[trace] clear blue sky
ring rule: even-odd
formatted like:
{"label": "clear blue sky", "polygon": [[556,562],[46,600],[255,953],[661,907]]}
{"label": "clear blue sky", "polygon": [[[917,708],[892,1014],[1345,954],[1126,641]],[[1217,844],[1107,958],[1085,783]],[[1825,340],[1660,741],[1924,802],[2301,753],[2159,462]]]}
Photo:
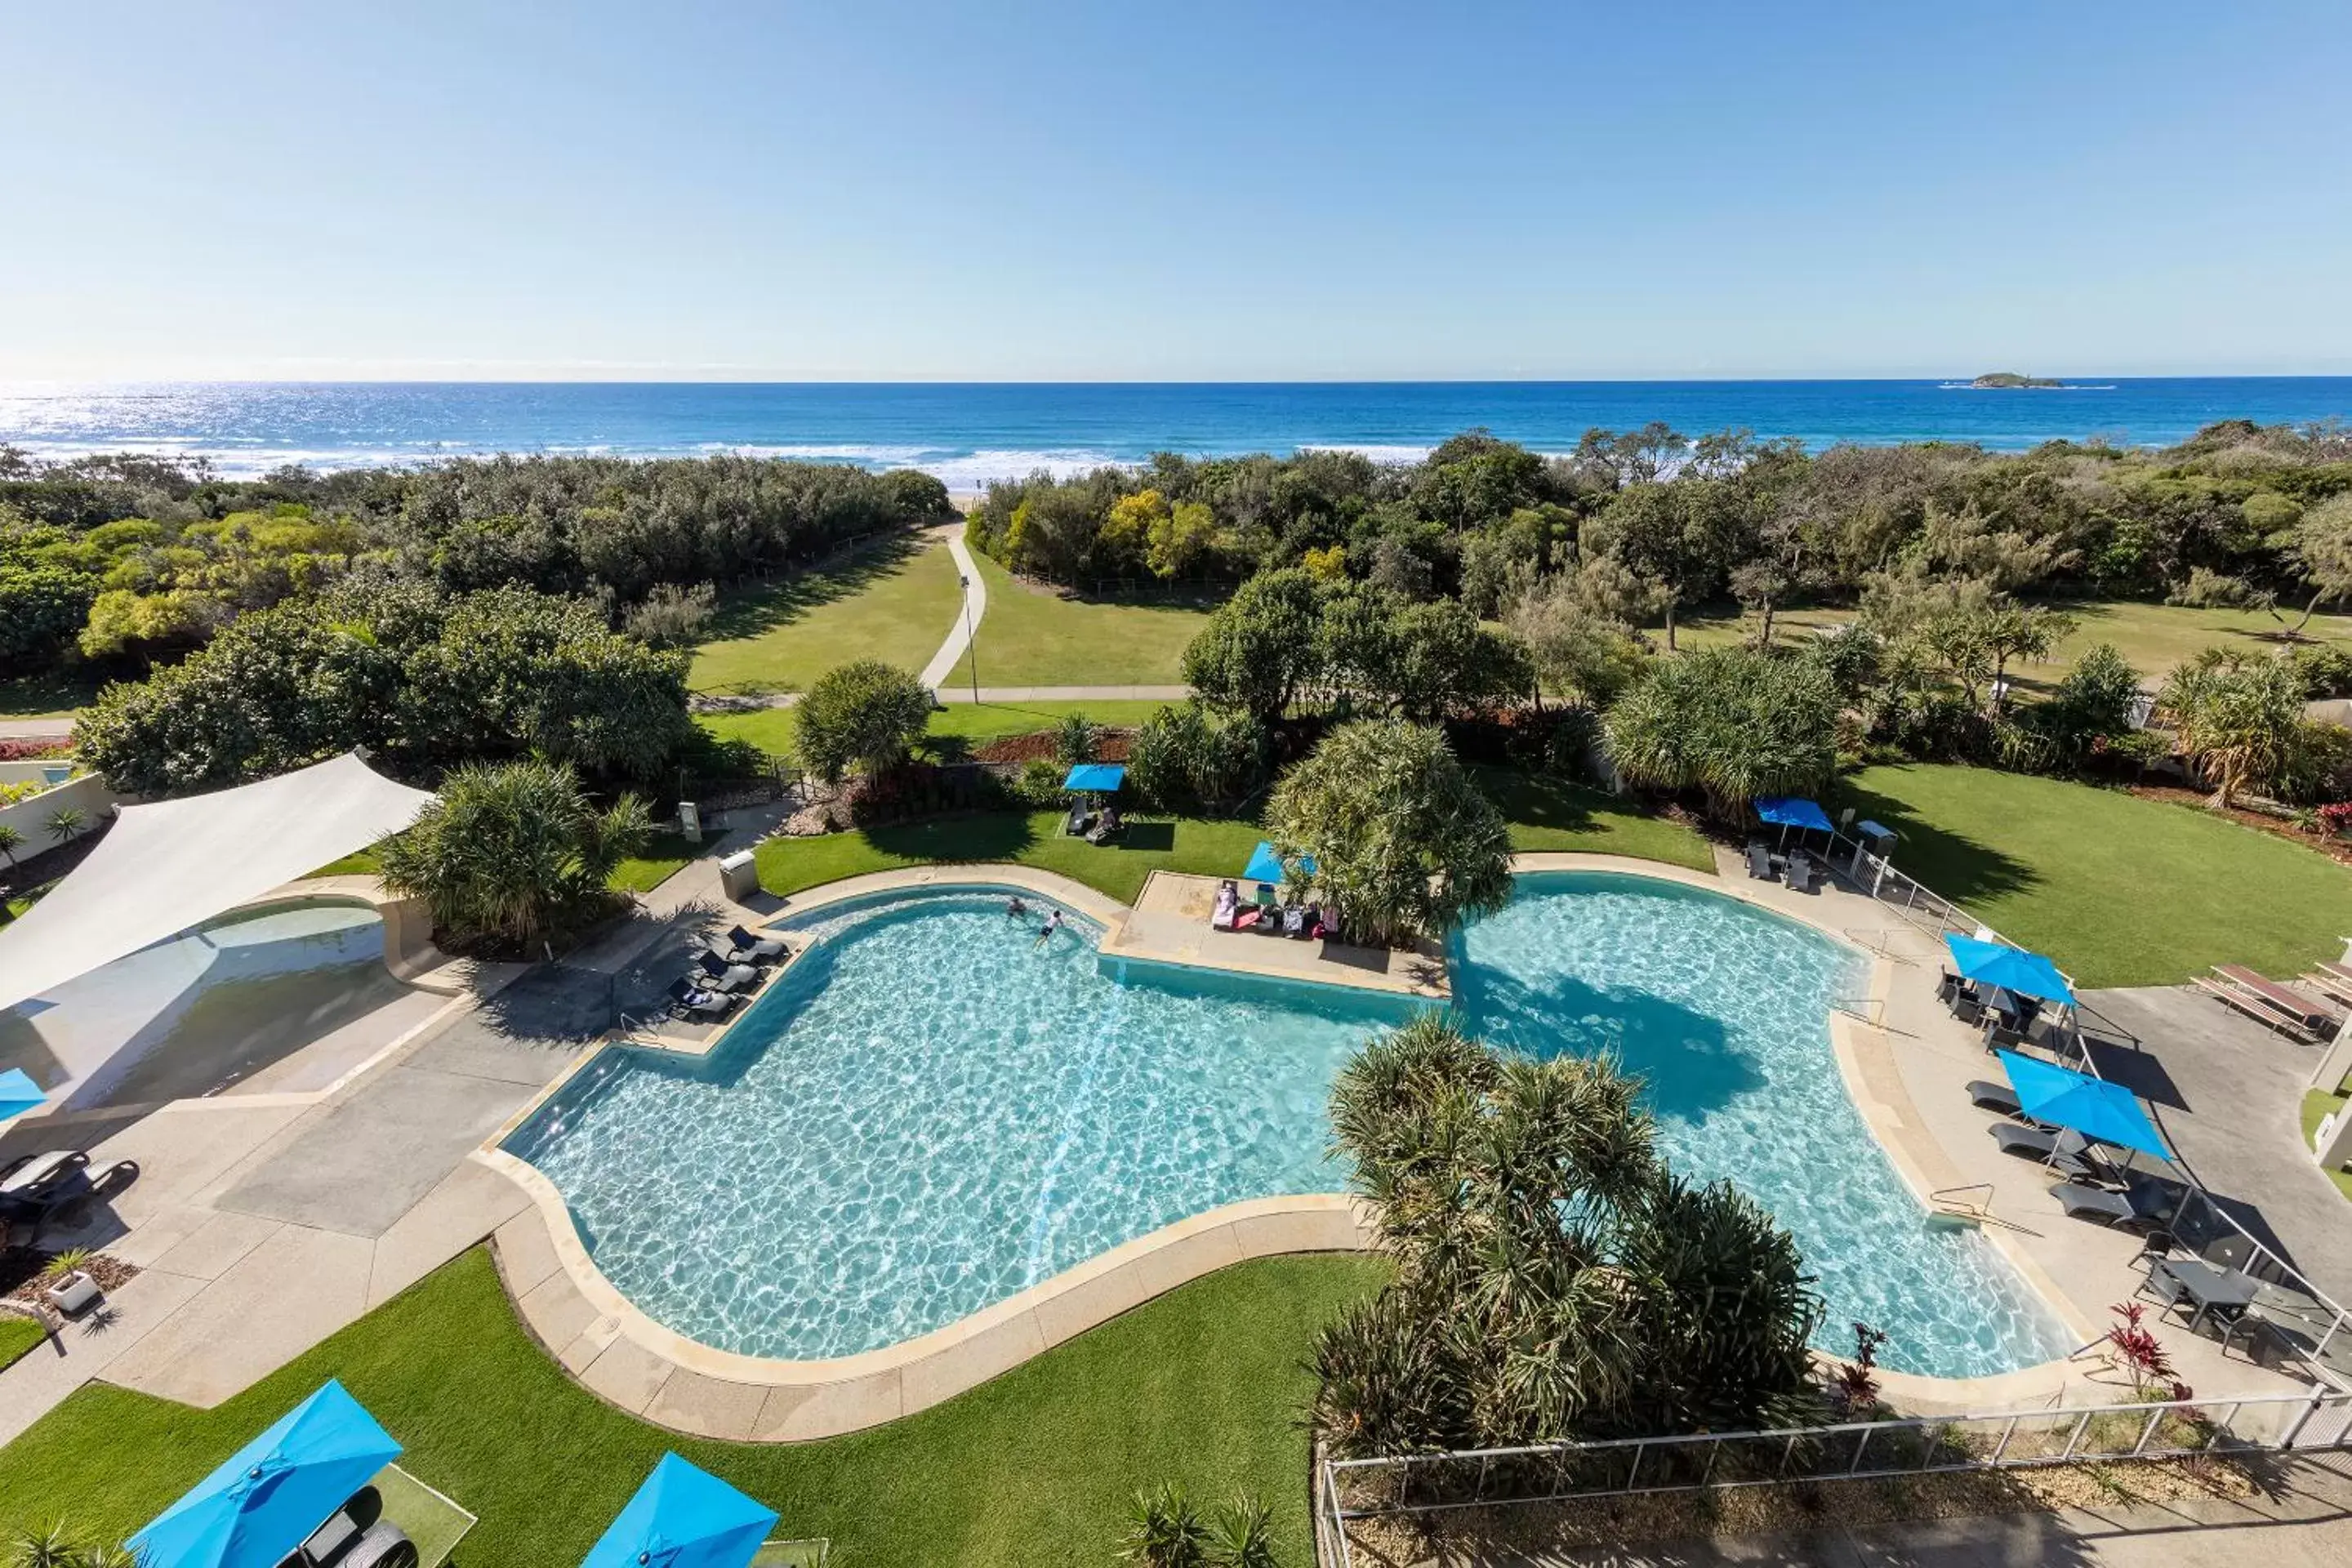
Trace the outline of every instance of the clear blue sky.
{"label": "clear blue sky", "polygon": [[2352,373],[2352,17],[2334,4],[1349,5],[543,4],[124,4],[14,6],[1,37],[1,380],[166,377],[1250,379],[1920,374],[2011,367],[2052,374]]}

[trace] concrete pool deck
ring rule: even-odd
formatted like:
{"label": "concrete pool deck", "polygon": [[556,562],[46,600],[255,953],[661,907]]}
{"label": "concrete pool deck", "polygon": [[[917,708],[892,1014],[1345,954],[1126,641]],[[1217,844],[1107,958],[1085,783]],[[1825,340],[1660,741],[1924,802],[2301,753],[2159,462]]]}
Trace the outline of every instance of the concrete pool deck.
{"label": "concrete pool deck", "polygon": [[[1051,873],[1003,865],[923,868],[858,878],[748,909],[719,898],[715,858],[705,858],[661,886],[638,917],[555,968],[486,975],[397,1048],[323,1093],[194,1100],[137,1114],[37,1119],[10,1129],[0,1152],[83,1142],[98,1159],[136,1158],[146,1173],[106,1214],[102,1246],[147,1270],[115,1295],[107,1330],[67,1338],[0,1373],[0,1442],[92,1376],[205,1405],[236,1393],[486,1237],[524,1321],[576,1379],[618,1407],[682,1433],[782,1442],[858,1429],[930,1405],[1200,1274],[1250,1256],[1364,1247],[1361,1216],[1339,1194],[1236,1204],[1137,1239],[961,1322],[858,1362],[751,1364],[654,1325],[601,1279],[543,1176],[495,1151],[496,1140],[587,1059],[603,1027],[587,1028],[662,939],[736,921],[763,927],[876,891],[971,884],[1024,887],[1114,928],[1126,907]],[[1612,856],[1521,856],[1517,870],[1616,870],[1686,883],[1789,915],[1873,953],[1871,993],[1831,1020],[1834,1051],[1853,1098],[1916,1194],[1980,1182],[1990,1194],[1991,1239],[2087,1342],[2137,1282],[2132,1238],[2060,1216],[2039,1168],[1998,1153],[1959,1086],[1994,1068],[1971,1032],[1952,1022],[1933,996],[1941,950],[1884,906],[1834,888],[1811,898],[1749,879],[1728,856],[1721,877]],[[1884,1376],[1889,1396],[1916,1409],[1980,1411],[2125,1392],[2099,1361],[2088,1359],[1969,1382]],[[2303,1386],[2165,1321],[2158,1330],[2200,1396],[2272,1393]],[[1234,937],[1285,954],[1311,945]]]}

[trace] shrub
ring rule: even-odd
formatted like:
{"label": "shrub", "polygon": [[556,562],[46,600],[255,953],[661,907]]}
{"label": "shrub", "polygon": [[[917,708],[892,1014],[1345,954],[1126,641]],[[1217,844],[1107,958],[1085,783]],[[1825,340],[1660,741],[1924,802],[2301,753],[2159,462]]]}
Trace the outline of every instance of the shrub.
{"label": "shrub", "polygon": [[606,883],[621,860],[643,847],[652,826],[641,800],[628,794],[606,809],[594,807],[570,766],[539,761],[463,767],[450,774],[411,827],[379,843],[376,851],[382,880],[391,892],[425,900],[438,930],[458,944],[486,942],[507,952],[528,952],[539,942],[582,928],[613,905]]}
{"label": "shrub", "polygon": [[1093,762],[1098,741],[1098,728],[1084,713],[1075,712],[1065,717],[1056,727],[1055,742],[1055,757],[1066,768]]}
{"label": "shrub", "polygon": [[1130,742],[1128,781],[1141,799],[1168,810],[1233,810],[1257,791],[1265,778],[1269,741],[1264,725],[1247,712],[1218,712],[1196,701],[1160,708],[1138,729]]}
{"label": "shrub", "polygon": [[2352,652],[2332,643],[2297,647],[2289,658],[2304,679],[2306,697],[2315,700],[2352,697]]}
{"label": "shrub", "polygon": [[1745,648],[1712,648],[1655,662],[1608,713],[1606,727],[1608,755],[1622,775],[1634,784],[1659,789],[1704,791],[1712,812],[1737,822],[1751,799],[1763,795],[1812,793],[1835,772],[1839,699],[1826,669],[1812,660],[1777,657]]}
{"label": "shrub", "polygon": [[1062,782],[1066,775],[1066,766],[1046,759],[1034,757],[1025,763],[1010,785],[1011,792],[1021,804],[1038,809],[1048,809],[1061,805],[1065,796]]}
{"label": "shrub", "polygon": [[903,762],[927,729],[933,706],[932,694],[914,676],[877,660],[862,660],[833,668],[818,679],[799,703],[796,717],[798,755],[809,773],[828,783],[837,783],[854,763],[870,773],[881,773]]}

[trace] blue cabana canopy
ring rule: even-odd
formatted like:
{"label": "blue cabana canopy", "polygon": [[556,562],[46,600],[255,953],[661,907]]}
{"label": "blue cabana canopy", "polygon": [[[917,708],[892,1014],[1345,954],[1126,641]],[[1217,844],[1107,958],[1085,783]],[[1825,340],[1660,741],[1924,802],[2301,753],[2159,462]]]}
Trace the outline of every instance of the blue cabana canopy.
{"label": "blue cabana canopy", "polygon": [[2122,1086],[2005,1049],[1997,1053],[2017,1095],[2021,1114],[2035,1120],[2072,1130],[2105,1142],[2154,1155],[2168,1162],[2173,1157],[2137,1097]]}
{"label": "blue cabana canopy", "polygon": [[337,1381],[331,1381],[236,1454],[128,1542],[129,1549],[143,1568],[275,1568],[369,1479],[401,1453],[401,1447]]}
{"label": "blue cabana canopy", "polygon": [[1949,933],[1945,940],[1961,976],[1979,984],[1996,986],[2021,995],[2073,1005],[2076,1000],[2069,985],[2049,959],[2040,954],[2002,944]]}
{"label": "blue cabana canopy", "polygon": [[587,1568],[746,1568],[776,1523],[779,1515],[673,1453],[667,1453],[583,1562]]}
{"label": "blue cabana canopy", "polygon": [[[1270,841],[1259,841],[1242,874],[1244,879],[1267,882],[1279,882],[1286,877],[1286,866]],[[1313,856],[1301,856],[1297,862],[1300,872],[1308,877],[1314,876],[1318,868]]]}
{"label": "blue cabana canopy", "polygon": [[1122,764],[1102,763],[1083,763],[1072,767],[1066,777],[1063,787],[1066,792],[1115,793],[1122,786],[1126,767]]}
{"label": "blue cabana canopy", "polygon": [[1760,819],[1768,824],[1809,830],[1831,831],[1834,826],[1826,813],[1817,803],[1806,798],[1784,796],[1766,796],[1756,799],[1753,804]]}
{"label": "blue cabana canopy", "polygon": [[40,1107],[46,1098],[30,1076],[19,1068],[12,1068],[0,1073],[0,1123]]}

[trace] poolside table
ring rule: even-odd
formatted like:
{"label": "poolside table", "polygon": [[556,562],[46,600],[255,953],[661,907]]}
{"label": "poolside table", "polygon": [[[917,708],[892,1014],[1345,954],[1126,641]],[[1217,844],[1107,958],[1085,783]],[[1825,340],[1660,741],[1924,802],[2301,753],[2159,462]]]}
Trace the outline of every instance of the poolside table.
{"label": "poolside table", "polygon": [[2217,1310],[2238,1314],[2253,1301],[2260,1281],[2237,1269],[2218,1269],[2210,1265],[2194,1259],[2170,1259],[2158,1263],[2158,1270],[2179,1288],[2182,1293],[2196,1303],[2196,1310],[2188,1326],[2193,1334],[2207,1316]]}

